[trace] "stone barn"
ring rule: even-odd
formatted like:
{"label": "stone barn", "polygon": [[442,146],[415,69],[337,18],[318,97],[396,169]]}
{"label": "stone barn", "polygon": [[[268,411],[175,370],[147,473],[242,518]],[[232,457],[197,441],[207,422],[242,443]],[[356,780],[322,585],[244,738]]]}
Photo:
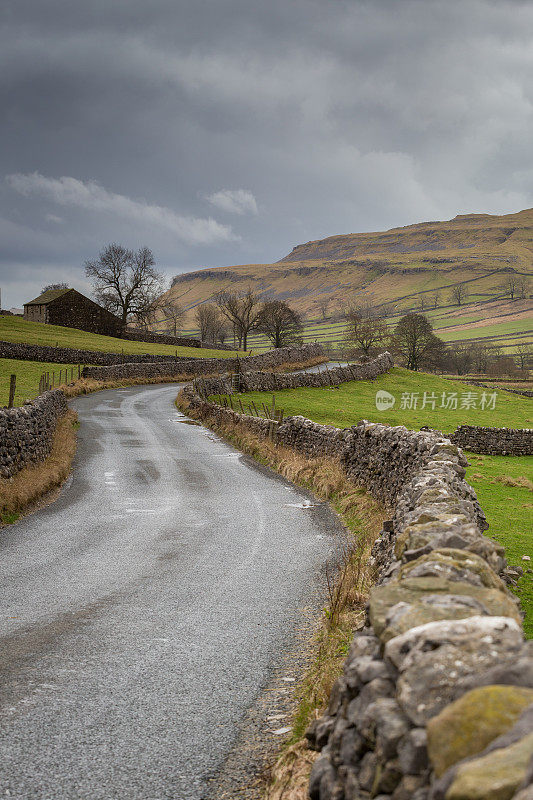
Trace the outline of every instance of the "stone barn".
{"label": "stone barn", "polygon": [[123,329],[122,321],[116,316],[74,289],[47,290],[38,297],[24,305],[24,318],[31,321],[70,327],[104,335],[121,336]]}

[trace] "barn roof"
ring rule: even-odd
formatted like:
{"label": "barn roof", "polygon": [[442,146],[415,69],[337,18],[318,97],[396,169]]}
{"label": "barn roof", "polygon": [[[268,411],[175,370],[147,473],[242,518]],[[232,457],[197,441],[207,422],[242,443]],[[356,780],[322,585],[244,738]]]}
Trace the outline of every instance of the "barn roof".
{"label": "barn roof", "polygon": [[30,305],[46,305],[60,297],[70,291],[72,290],[68,288],[66,289],[62,289],[50,290],[46,291],[36,298],[35,299],[24,304],[25,306]]}

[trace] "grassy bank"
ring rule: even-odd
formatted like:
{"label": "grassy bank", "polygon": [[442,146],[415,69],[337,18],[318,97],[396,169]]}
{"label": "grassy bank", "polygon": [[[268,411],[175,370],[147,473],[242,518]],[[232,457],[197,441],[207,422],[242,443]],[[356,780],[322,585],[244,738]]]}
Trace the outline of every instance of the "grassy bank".
{"label": "grassy bank", "polygon": [[54,325],[50,325],[28,321],[20,317],[0,316],[0,340],[10,342],[84,349],[102,352],[109,352],[129,354],[140,354],[145,353],[200,357],[212,357],[227,358],[236,355],[233,351],[187,347],[177,347],[172,345],[135,342],[109,336],[99,335],[76,329]]}
{"label": "grassy bank", "polygon": [[0,524],[12,523],[22,514],[28,511],[48,493],[57,488],[62,484],[69,474],[76,447],[77,414],[70,410],[59,421],[54,436],[51,453],[46,460],[26,467],[21,470],[10,479],[0,479]]}
{"label": "grassy bank", "polygon": [[[496,390],[494,409],[491,401],[481,408],[483,392],[488,399],[493,391],[446,379],[436,375],[424,373],[417,373],[396,366],[388,373],[379,376],[373,381],[357,381],[341,384],[338,389],[304,388],[275,392],[276,406],[284,409],[286,415],[303,415],[321,423],[332,424],[338,427],[349,427],[361,419],[393,425],[404,425],[411,429],[419,429],[423,426],[428,426],[451,434],[459,424],[483,425],[497,427],[533,427],[533,403],[531,399]],[[376,408],[376,394],[378,390],[388,391],[395,399],[394,407],[382,412]],[[251,392],[245,394],[246,401],[271,403],[272,392]],[[442,407],[444,393],[444,405],[453,392],[457,393],[457,409]],[[468,402],[467,393],[474,397],[476,407],[461,408],[462,402]],[[416,407],[401,407],[405,405],[413,405],[416,399]],[[424,393],[426,393],[426,405],[423,409]],[[428,400],[434,397],[435,407]]]}
{"label": "grassy bank", "polygon": [[0,406],[7,405],[9,396],[10,375],[15,374],[17,378],[16,384],[15,405],[22,405],[26,399],[34,399],[39,394],[39,382],[41,375],[45,372],[50,372],[50,379],[55,372],[57,386],[59,370],[64,374],[65,368],[68,368],[70,377],[70,369],[74,367],[76,378],[78,371],[78,364],[61,364],[48,362],[28,361],[9,359],[0,359]]}

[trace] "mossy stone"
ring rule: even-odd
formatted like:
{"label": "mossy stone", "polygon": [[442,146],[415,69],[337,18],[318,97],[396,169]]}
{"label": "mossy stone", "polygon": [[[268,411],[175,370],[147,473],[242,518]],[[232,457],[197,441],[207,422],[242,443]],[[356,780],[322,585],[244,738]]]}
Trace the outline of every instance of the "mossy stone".
{"label": "mossy stone", "polygon": [[[419,577],[390,582],[374,588],[370,595],[369,608],[370,620],[375,633],[384,642],[421,624],[442,619],[458,619],[477,615],[484,612],[490,615],[511,617],[521,624],[520,615],[516,605],[507,593],[494,589],[489,589],[470,584],[431,577]],[[450,609],[450,614],[437,606],[424,603],[422,599],[438,594],[469,597],[479,602],[483,608],[465,609],[464,613]],[[401,616],[390,621],[388,617],[391,610],[399,602],[412,607]]]}
{"label": "mossy stone", "polygon": [[454,568],[459,571],[468,571],[474,574],[485,587],[503,590],[505,586],[501,580],[488,565],[484,559],[477,555],[468,551],[451,548],[439,548],[403,566],[400,572],[400,578],[407,578],[413,570],[419,569],[427,562],[442,564],[443,568]]}
{"label": "mossy stone", "polygon": [[533,754],[533,732],[509,747],[495,750],[480,758],[466,763],[460,766],[454,779],[445,796],[445,800],[511,800],[524,779],[529,762]]}
{"label": "mossy stone", "polygon": [[437,776],[441,776],[449,767],[461,760],[481,752],[496,738],[510,729],[527,706],[533,703],[533,689],[502,685],[491,685],[473,689],[448,706],[435,717],[428,722],[427,729],[429,756]]}

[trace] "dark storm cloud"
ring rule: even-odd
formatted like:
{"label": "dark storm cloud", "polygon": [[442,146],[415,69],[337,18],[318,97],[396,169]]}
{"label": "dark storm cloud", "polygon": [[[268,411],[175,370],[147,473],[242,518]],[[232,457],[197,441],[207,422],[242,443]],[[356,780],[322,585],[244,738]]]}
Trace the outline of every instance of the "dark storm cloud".
{"label": "dark storm cloud", "polygon": [[336,233],[383,228],[472,211],[504,213],[532,206],[533,174],[529,157],[533,119],[533,7],[531,3],[479,0],[297,1],[213,0],[136,2],[4,0],[0,41],[1,97],[4,121],[0,189],[1,283],[8,306],[17,304],[56,277],[84,288],[82,264],[111,239],[133,246],[147,243],[168,275],[198,266],[276,260],[301,241]]}

